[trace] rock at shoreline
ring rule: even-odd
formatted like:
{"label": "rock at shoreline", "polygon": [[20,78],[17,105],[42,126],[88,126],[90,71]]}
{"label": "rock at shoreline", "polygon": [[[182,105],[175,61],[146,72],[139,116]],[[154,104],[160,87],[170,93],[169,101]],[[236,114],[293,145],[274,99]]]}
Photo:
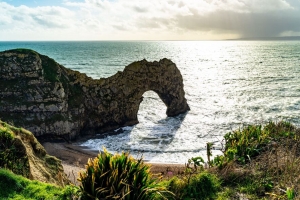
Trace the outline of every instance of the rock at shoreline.
{"label": "rock at shoreline", "polygon": [[157,93],[168,109],[166,112],[168,116],[174,116],[188,111],[189,107],[185,98],[181,73],[173,62],[167,59],[163,59],[158,62],[148,62],[145,60],[135,62],[125,67],[124,72],[119,72],[108,78],[103,78],[96,80],[88,77],[84,74],[68,69],[57,63],[52,59],[46,56],[41,55],[34,51],[25,49],[18,49],[0,52],[0,119],[28,129],[36,136],[48,137],[47,135],[58,136],[70,139],[74,139],[81,134],[90,134],[101,133],[125,126],[137,124],[138,122],[137,115],[139,106],[143,99],[143,94],[147,91],[151,90]]}

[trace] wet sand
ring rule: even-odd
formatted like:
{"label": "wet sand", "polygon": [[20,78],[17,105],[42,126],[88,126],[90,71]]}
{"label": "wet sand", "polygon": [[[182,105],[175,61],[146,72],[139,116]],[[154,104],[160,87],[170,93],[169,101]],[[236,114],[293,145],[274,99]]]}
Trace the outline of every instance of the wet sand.
{"label": "wet sand", "polygon": [[[62,164],[65,172],[70,180],[75,184],[79,184],[78,183],[77,179],[81,170],[84,170],[86,164],[89,158],[93,158],[97,156],[99,152],[90,150],[75,143],[63,143],[65,142],[55,143],[46,142],[41,144],[45,147],[48,154],[52,155],[62,160]],[[171,176],[182,174],[185,168],[185,164],[163,163],[152,163],[146,162],[151,166],[150,170],[155,177],[161,177],[167,179],[173,177]]]}

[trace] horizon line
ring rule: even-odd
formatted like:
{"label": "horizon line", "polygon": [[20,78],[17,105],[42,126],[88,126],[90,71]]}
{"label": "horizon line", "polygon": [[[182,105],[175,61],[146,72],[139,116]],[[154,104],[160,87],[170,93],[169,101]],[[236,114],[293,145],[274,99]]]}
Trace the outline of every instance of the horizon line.
{"label": "horizon line", "polygon": [[300,40],[300,36],[276,36],[274,37],[253,37],[245,38],[225,39],[214,39],[208,40],[210,39],[204,40],[192,40],[194,39],[188,40],[146,40],[148,39],[142,40],[124,40],[120,39],[98,40],[0,40],[0,42],[160,42],[167,41],[182,42],[187,41],[185,42],[194,41],[262,41],[281,40]]}

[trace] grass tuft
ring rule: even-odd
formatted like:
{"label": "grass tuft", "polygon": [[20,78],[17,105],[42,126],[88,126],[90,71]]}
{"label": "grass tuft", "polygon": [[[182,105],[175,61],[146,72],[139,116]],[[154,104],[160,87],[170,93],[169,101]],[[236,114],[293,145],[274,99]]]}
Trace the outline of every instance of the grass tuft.
{"label": "grass tuft", "polygon": [[105,149],[95,159],[89,160],[86,166],[86,170],[80,173],[80,178],[78,179],[81,183],[80,190],[81,190],[83,199],[112,199],[137,200],[148,199],[146,200],[156,199],[160,197],[164,199],[164,193],[172,194],[166,190],[166,189],[155,182],[151,177],[149,166],[143,163],[142,158],[136,160],[127,153],[112,155]]}
{"label": "grass tuft", "polygon": [[71,199],[77,193],[77,189],[73,186],[68,186],[63,189],[57,186],[37,181],[32,181],[19,175],[13,174],[11,171],[0,168],[0,199],[9,199],[13,200],[22,199],[30,199],[34,200],[38,199],[57,200]]}

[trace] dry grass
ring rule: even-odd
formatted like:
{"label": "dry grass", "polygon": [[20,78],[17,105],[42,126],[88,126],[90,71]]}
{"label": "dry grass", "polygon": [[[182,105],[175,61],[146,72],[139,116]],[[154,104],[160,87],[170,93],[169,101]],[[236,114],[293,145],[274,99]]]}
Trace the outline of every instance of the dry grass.
{"label": "dry grass", "polygon": [[269,194],[274,197],[279,197],[286,194],[287,189],[290,188],[296,192],[296,196],[295,199],[300,199],[300,163],[300,151],[299,153],[300,145],[300,129],[297,129],[296,135],[292,138],[282,138],[277,143],[273,142],[269,147],[269,149],[260,155],[253,161],[249,167],[256,168],[261,172],[263,177],[272,177],[274,185],[274,189]]}
{"label": "dry grass", "polygon": [[[220,169],[215,167],[209,170],[213,173],[216,173],[223,181],[223,186],[232,188],[235,197],[236,195],[242,193],[248,194],[247,199],[289,199],[293,200],[300,199],[300,129],[294,129],[294,135],[286,137],[280,137],[276,139],[272,138],[271,141],[258,156],[251,158],[250,161],[244,164],[234,161],[228,163]],[[231,199],[235,199],[232,195]]]}

